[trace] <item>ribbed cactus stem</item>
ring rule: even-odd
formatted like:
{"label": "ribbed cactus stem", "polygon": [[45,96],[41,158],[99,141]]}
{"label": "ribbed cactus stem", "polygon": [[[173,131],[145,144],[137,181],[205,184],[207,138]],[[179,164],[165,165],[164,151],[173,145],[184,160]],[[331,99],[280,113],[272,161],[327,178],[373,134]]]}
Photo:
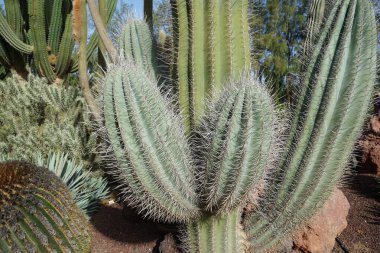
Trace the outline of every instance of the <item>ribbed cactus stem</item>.
{"label": "ribbed cactus stem", "polygon": [[376,79],[377,44],[376,20],[372,2],[368,0],[338,0],[334,4],[325,25],[310,57],[309,63],[303,78],[302,89],[294,112],[294,116],[282,160],[281,167],[272,184],[273,196],[266,196],[274,200],[262,203],[267,215],[256,213],[250,216],[247,220],[251,240],[257,251],[264,250],[276,244],[289,231],[296,226],[309,219],[328,198],[344,171],[357,138],[366,117]]}
{"label": "ribbed cactus stem", "polygon": [[140,65],[152,74],[157,75],[157,67],[155,49],[153,43],[153,38],[151,32],[148,25],[145,21],[139,20],[129,20],[124,26],[120,38],[119,43],[120,49],[122,49],[126,58]]}
{"label": "ribbed cactus stem", "polygon": [[242,71],[250,67],[250,45],[248,19],[248,0],[230,0],[226,1],[218,0],[207,1],[199,0],[190,1],[180,0],[171,0],[174,22],[174,33],[173,78],[178,83],[179,89],[179,101],[181,109],[183,113],[185,126],[187,131],[199,124],[204,114],[205,108],[205,98],[210,94],[221,89],[231,78],[240,78]]}
{"label": "ribbed cactus stem", "polygon": [[326,4],[325,0],[313,0],[309,9],[310,13],[309,14],[307,29],[307,35],[304,44],[304,52],[306,55],[310,51],[313,46],[315,40],[318,39],[317,37],[320,32],[321,27],[325,16],[325,12]]}
{"label": "ribbed cactus stem", "polygon": [[23,42],[13,30],[7,22],[2,13],[0,11],[0,34],[4,39],[6,41],[14,48],[19,51],[23,53],[30,54],[33,52],[33,46],[27,44]]}
{"label": "ribbed cactus stem", "polygon": [[184,244],[185,249],[190,253],[238,253],[245,252],[245,235],[241,225],[241,209],[236,209],[226,214],[214,215],[210,216],[206,215],[197,221],[187,224],[185,229]]}
{"label": "ribbed cactus stem", "polygon": [[253,194],[256,187],[263,187],[266,174],[273,164],[273,155],[277,152],[276,147],[279,142],[278,138],[280,127],[276,109],[269,93],[260,82],[253,77],[247,78],[246,77],[227,86],[225,90],[215,103],[211,103],[207,111],[205,119],[198,133],[201,138],[196,148],[203,149],[199,155],[202,160],[201,166],[204,171],[200,178],[202,189],[203,204],[208,211],[217,212],[226,212],[243,204],[249,196],[251,201],[258,197]]}
{"label": "ribbed cactus stem", "polygon": [[177,221],[187,221],[199,215],[195,190],[195,181],[193,173],[193,166],[190,160],[190,154],[183,131],[180,125],[180,119],[170,110],[169,103],[162,97],[154,79],[145,73],[141,66],[122,61],[114,66],[110,66],[104,81],[104,92],[103,107],[105,127],[105,133],[110,144],[109,150],[113,150],[113,157],[110,157],[114,165],[110,169],[123,191],[124,199],[129,204],[137,207],[144,215],[158,220]]}
{"label": "ribbed cactus stem", "polygon": [[0,251],[5,253],[18,252],[79,252],[86,253],[90,251],[91,239],[89,233],[88,223],[86,219],[74,202],[68,189],[55,175],[46,169],[22,162],[8,162],[0,164]]}
{"label": "ribbed cactus stem", "polygon": [[52,68],[48,59],[47,43],[46,39],[45,16],[44,8],[45,4],[45,0],[36,0],[34,1],[28,1],[28,10],[30,21],[30,32],[32,44],[34,45],[34,50],[33,54],[36,68],[37,68],[39,73],[47,78],[51,82],[55,82],[56,76]]}

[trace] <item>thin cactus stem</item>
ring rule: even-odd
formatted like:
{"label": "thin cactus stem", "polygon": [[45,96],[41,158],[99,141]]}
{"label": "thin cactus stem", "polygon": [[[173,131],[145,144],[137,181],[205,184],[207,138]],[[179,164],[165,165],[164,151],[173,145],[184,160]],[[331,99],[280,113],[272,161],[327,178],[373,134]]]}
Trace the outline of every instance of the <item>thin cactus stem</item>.
{"label": "thin cactus stem", "polygon": [[104,45],[112,60],[115,61],[117,57],[117,51],[110,38],[107,33],[106,29],[104,25],[97,6],[94,0],[87,0],[87,3],[89,7],[90,12],[97,30],[101,39],[102,40]]}
{"label": "thin cactus stem", "polygon": [[79,42],[79,76],[81,88],[83,92],[83,96],[84,96],[89,107],[96,121],[100,123],[102,119],[101,114],[99,108],[91,91],[89,84],[89,80],[87,74],[87,19],[86,0],[76,0],[81,2],[80,12],[81,14],[81,30],[80,32],[81,36]]}

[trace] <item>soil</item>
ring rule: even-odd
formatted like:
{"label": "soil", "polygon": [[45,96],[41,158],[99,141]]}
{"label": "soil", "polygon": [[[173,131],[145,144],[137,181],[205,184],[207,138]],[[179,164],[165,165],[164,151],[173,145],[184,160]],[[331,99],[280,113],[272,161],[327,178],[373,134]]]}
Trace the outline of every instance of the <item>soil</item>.
{"label": "soil", "polygon": [[[93,232],[93,236],[92,253],[160,253],[160,242],[163,240],[166,233],[159,224],[142,219],[131,210],[124,210],[119,204],[114,204],[110,206],[104,207],[92,218]],[[350,210],[347,218],[348,222],[348,226],[337,239],[337,242],[333,251],[335,253],[380,253],[380,187],[379,178],[373,175],[368,175],[358,174],[353,177],[349,183],[345,185],[342,189],[350,203]]]}
{"label": "soil", "polygon": [[351,182],[345,187],[342,190],[346,196],[350,204],[349,214],[347,218],[348,226],[337,239],[338,242],[335,247],[334,253],[346,252],[355,253],[380,253],[380,185],[379,178],[374,175],[366,174],[358,174],[353,177]]}

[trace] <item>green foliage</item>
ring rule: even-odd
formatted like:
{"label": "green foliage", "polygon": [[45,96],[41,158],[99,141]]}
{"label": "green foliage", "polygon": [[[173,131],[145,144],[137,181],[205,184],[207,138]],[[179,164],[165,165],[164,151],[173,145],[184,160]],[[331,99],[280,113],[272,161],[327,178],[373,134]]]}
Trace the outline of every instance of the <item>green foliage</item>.
{"label": "green foliage", "polygon": [[301,66],[300,57],[302,53],[302,44],[305,37],[304,31],[306,30],[307,20],[307,12],[310,1],[304,0],[299,1],[277,0],[256,0],[252,3],[254,15],[251,25],[255,36],[254,44],[255,56],[259,63],[259,69],[266,78],[272,82],[275,88],[276,94],[279,98],[286,98],[290,101],[293,90],[289,80],[290,74],[298,74]]}
{"label": "green foliage", "polygon": [[107,182],[103,177],[85,169],[83,164],[70,160],[68,154],[58,153],[50,153],[47,159],[44,158],[40,155],[36,156],[36,165],[46,168],[52,172],[61,179],[63,183],[67,185],[78,207],[89,216],[98,210],[100,201],[108,197],[109,193],[109,190],[107,186]]}
{"label": "green foliage", "polygon": [[24,162],[13,161],[0,164],[0,251],[5,253],[18,252],[81,252],[86,253],[90,251],[90,246],[91,240],[90,236],[89,225],[84,215],[75,204],[67,187],[52,173],[43,168],[32,165]]}
{"label": "green foliage", "polygon": [[79,161],[83,161],[86,167],[96,167],[96,157],[93,153],[96,145],[96,135],[91,132],[90,123],[87,109],[80,91],[75,87],[60,87],[49,85],[46,80],[29,76],[28,82],[25,83],[14,78],[10,78],[0,83],[0,149],[2,154],[24,159],[32,159],[38,151],[46,158],[50,152],[62,152],[67,153],[69,157]]}

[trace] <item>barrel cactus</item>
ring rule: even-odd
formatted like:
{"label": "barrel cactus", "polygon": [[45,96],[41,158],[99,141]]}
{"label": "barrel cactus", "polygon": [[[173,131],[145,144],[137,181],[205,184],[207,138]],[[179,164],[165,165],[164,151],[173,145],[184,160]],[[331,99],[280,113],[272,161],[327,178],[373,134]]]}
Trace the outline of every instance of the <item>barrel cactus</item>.
{"label": "barrel cactus", "polygon": [[[376,81],[377,53],[377,39],[376,22],[373,4],[370,0],[339,0],[328,3],[329,9],[322,12],[324,2],[316,0],[314,4],[313,20],[309,22],[312,40],[306,42],[304,71],[301,76],[301,87],[295,103],[287,113],[290,117],[285,117],[275,105],[266,87],[247,70],[250,66],[248,59],[250,55],[248,30],[247,1],[196,1],[172,0],[174,27],[173,79],[177,84],[179,101],[160,95],[156,81],[139,65],[127,60],[121,60],[110,66],[103,81],[103,93],[102,102],[104,149],[112,175],[116,177],[126,202],[137,207],[144,215],[155,219],[183,223],[184,247],[190,252],[239,252],[252,249],[255,253],[275,250],[282,240],[310,218],[326,201],[342,176],[367,113],[371,97]],[[173,105],[179,104],[180,110],[173,114]],[[255,208],[245,211],[245,207],[253,202]],[[320,29],[319,39],[313,35]]]}
{"label": "barrel cactus", "polygon": [[25,162],[11,161],[0,164],[0,251],[5,253],[9,252],[89,252],[91,239],[89,233],[89,225],[85,216],[79,209],[74,202],[68,189],[54,174],[41,167],[34,166]]}

